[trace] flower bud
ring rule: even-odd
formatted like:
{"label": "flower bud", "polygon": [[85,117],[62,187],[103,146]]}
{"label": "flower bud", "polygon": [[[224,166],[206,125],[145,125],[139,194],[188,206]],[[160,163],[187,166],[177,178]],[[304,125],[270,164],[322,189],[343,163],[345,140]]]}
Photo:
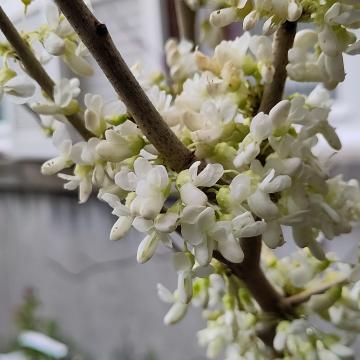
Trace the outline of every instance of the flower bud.
{"label": "flower bud", "polygon": [[228,7],[230,8],[226,8],[218,10],[217,10],[211,13],[210,17],[210,21],[213,26],[218,27],[223,27],[228,25],[235,21],[237,18],[237,12],[235,8],[233,7]]}
{"label": "flower bud", "polygon": [[259,15],[257,11],[255,10],[253,10],[244,18],[243,23],[243,27],[245,31],[248,31],[254,28],[256,25],[259,19]]}
{"label": "flower bud", "polygon": [[133,219],[134,218],[125,216],[121,216],[115,223],[112,228],[110,234],[110,239],[114,241],[122,239],[130,229],[132,224]]}
{"label": "flower bud", "polygon": [[137,253],[137,262],[141,264],[146,262],[151,259],[155,252],[159,239],[155,231],[151,234],[146,236],[141,242],[138,248]]}
{"label": "flower bud", "polygon": [[164,318],[164,324],[167,325],[172,325],[177,323],[183,319],[187,312],[188,306],[187,304],[184,304],[180,302],[176,302],[170,309]]}

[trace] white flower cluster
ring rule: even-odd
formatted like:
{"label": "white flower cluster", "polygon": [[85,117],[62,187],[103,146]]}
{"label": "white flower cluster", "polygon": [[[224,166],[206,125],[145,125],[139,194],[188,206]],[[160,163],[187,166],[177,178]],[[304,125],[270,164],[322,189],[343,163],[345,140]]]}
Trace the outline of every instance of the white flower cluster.
{"label": "white flower cluster", "polygon": [[[241,37],[218,44],[212,55],[205,55],[188,42],[171,40],[166,44],[166,56],[170,71],[170,80],[159,74],[149,80],[137,65],[132,69],[148,97],[168,125],[198,159],[182,172],[176,172],[167,166],[119,99],[109,103],[96,94],[84,94],[85,110],[81,108],[77,99],[81,96],[79,79],[61,79],[54,89],[53,100],[46,98],[30,106],[54,126],[53,140],[60,154],[42,165],[42,173],[48,175],[56,174],[66,181],[65,188],[71,190],[79,189],[79,202],[84,203],[96,190],[100,199],[108,203],[117,219],[110,232],[111,240],[121,240],[132,227],[144,235],[138,246],[137,259],[140,264],[149,261],[161,244],[175,251],[174,266],[178,276],[177,290],[171,292],[159,284],[158,291],[160,298],[172,306],[164,318],[165,324],[175,324],[184,317],[190,303],[202,306],[209,326],[199,333],[199,342],[208,348],[207,354],[211,359],[224,351],[226,360],[259,359],[274,358],[272,350],[261,336],[262,330],[274,325],[274,319],[264,314],[247,289],[216,260],[220,258],[234,265],[244,261],[243,240],[261,237],[266,246],[261,258],[268,276],[281,294],[295,296],[312,284],[312,278],[334,280],[340,274],[345,277],[326,291],[313,297],[299,309],[299,318],[318,314],[341,329],[350,332],[359,329],[352,321],[359,318],[359,281],[353,278],[353,267],[336,261],[323,251],[319,240],[350,232],[354,223],[360,221],[360,192],[357,180],[346,181],[340,176],[330,177],[326,166],[314,152],[319,137],[323,137],[334,151],[342,147],[335,130],[328,121],[331,105],[329,91],[319,85],[308,95],[294,94],[276,104],[268,114],[257,111],[264,87],[273,81],[275,71],[271,40],[267,35],[253,36],[247,31]],[[243,18],[246,29],[251,29],[259,19],[265,19],[265,34],[271,33],[286,21],[305,20],[314,22],[321,31],[303,30],[296,35],[294,48],[290,51],[289,76],[297,80],[322,82],[331,89],[344,79],[342,52],[357,53],[359,44],[349,30],[359,27],[359,6],[355,1],[261,0],[227,1],[228,7],[213,13],[211,22],[222,26]],[[318,330],[306,319],[288,320],[278,325],[273,346],[287,358],[334,359],[351,358],[350,350],[337,337]],[[42,44],[49,54],[60,57],[78,75],[91,75],[91,69],[86,59],[86,50],[56,6],[52,4],[47,7],[47,25],[29,36]],[[0,74],[1,93],[28,102],[36,87],[9,68],[8,59],[16,57],[11,48],[4,45],[0,49],[4,57],[4,66]],[[291,227],[295,244],[302,249],[293,256],[279,260],[267,252],[284,244],[283,227]],[[80,141],[68,132],[66,118],[79,114],[84,117],[84,125],[92,136],[86,141]],[[194,10],[208,1],[188,1]]]}
{"label": "white flower cluster", "polygon": [[334,88],[345,79],[345,73],[343,59],[343,53],[354,55],[359,53],[359,43],[355,33],[351,30],[360,28],[360,6],[357,1],[303,0],[226,0],[228,7],[214,11],[211,15],[210,20],[213,25],[220,27],[225,26],[235,21],[243,21],[244,30],[251,30],[261,19],[266,19],[262,29],[267,36],[277,30],[281,24],[287,21],[292,22],[300,20],[314,22],[317,28],[299,31],[296,36],[294,48],[289,53],[290,63],[287,68],[289,76],[295,81],[306,82],[323,82],[330,90]]}

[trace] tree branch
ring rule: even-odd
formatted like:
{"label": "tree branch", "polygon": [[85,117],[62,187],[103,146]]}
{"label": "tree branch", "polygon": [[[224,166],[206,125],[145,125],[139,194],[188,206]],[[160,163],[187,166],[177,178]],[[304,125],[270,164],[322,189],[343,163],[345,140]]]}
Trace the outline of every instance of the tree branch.
{"label": "tree branch", "polygon": [[288,63],[288,51],[292,48],[294,40],[296,34],[297,24],[296,22],[287,22],[283,23],[275,35],[273,46],[275,72],[273,81],[265,86],[259,110],[259,112],[269,113],[272,108],[279,102],[282,100],[287,74],[286,67]]}
{"label": "tree branch", "polygon": [[194,44],[196,44],[196,30],[195,26],[196,22],[196,12],[189,7],[184,0],[175,0],[175,5],[177,22],[179,31],[180,38],[185,39],[190,41]]}
{"label": "tree branch", "polygon": [[214,255],[216,259],[226,265],[232,272],[236,276],[241,280],[242,280],[252,295],[263,311],[270,313],[280,318],[285,318],[293,313],[292,308],[286,302],[284,297],[276,291],[264,274],[260,266],[260,258],[262,243],[261,236],[258,237],[246,238],[241,239],[241,246],[245,255],[242,263],[238,264],[231,263],[223,257],[220,253],[216,252]]}
{"label": "tree branch", "polygon": [[[14,49],[19,59],[24,66],[29,75],[38,83],[41,88],[47,95],[47,96],[53,100],[53,91],[55,84],[38,60],[36,58],[33,52],[26,42],[22,38],[0,5],[0,28],[10,44]],[[83,120],[79,115],[66,116],[69,122],[79,133],[83,138],[87,140],[93,136],[92,133],[87,130],[84,125]]]}
{"label": "tree branch", "polygon": [[348,277],[346,276],[342,276],[338,279],[334,280],[330,282],[325,282],[321,284],[320,284],[316,287],[312,287],[292,296],[288,297],[285,301],[287,305],[292,307],[296,307],[308,301],[313,295],[317,295],[322,294],[329,290],[333,287],[341,285],[346,285],[347,282],[348,284]]}
{"label": "tree branch", "polygon": [[[266,277],[261,268],[260,262],[262,243],[261,237],[241,239],[241,246],[244,252],[244,261],[240,264],[234,264],[229,262],[217,253],[217,259],[228,266],[234,274],[242,280],[263,310],[276,315],[281,319],[293,314],[293,304],[287,301],[285,297],[278,293]],[[285,22],[276,33],[273,46],[275,74],[272,82],[265,87],[259,111],[267,113],[282,99],[284,89],[287,76],[286,67],[288,63],[288,52],[293,45],[296,32],[297,24],[292,22]]]}
{"label": "tree branch", "polygon": [[81,39],[87,47],[114,88],[121,99],[125,104],[136,123],[151,143],[153,144],[170,167],[177,171],[187,168],[194,161],[194,156],[176,136],[163,120],[141,87],[128,67],[115,46],[105,24],[100,23],[87,7],[82,0],[56,0],[56,2]]}

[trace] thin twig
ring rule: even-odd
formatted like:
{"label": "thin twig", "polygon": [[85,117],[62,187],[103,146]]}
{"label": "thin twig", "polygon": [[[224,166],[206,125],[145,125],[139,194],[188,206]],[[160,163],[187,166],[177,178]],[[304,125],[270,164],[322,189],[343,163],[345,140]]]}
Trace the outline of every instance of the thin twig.
{"label": "thin twig", "polygon": [[151,143],[153,144],[170,167],[177,171],[187,168],[192,162],[194,158],[193,154],[176,136],[163,120],[139,84],[121,56],[112,39],[105,24],[100,23],[97,19],[91,12],[82,0],[56,0],[56,2],[81,39],[87,47],[93,56],[121,99],[125,104],[136,123]]}
{"label": "thin twig", "polygon": [[[39,85],[49,98],[53,99],[53,91],[55,84],[36,57],[31,49],[21,36],[11,21],[3,10],[0,5],[0,28],[12,47],[13,47],[19,59],[28,73]],[[71,124],[79,133],[83,138],[87,140],[93,136],[85,127],[83,120],[79,115],[72,115],[66,117]]]}
{"label": "thin twig", "polygon": [[296,34],[297,24],[296,22],[287,22],[283,23],[275,35],[273,46],[275,72],[273,80],[271,83],[265,86],[259,110],[259,112],[269,113],[272,108],[279,102],[282,100],[287,74],[286,67],[288,63],[288,51],[292,48],[294,40]]}
{"label": "thin twig", "polygon": [[334,287],[341,285],[346,285],[348,282],[348,277],[342,276],[338,279],[334,280],[330,282],[325,282],[315,287],[310,288],[292,296],[286,298],[285,303],[292,307],[296,307],[308,301],[313,295],[317,295],[322,294]]}
{"label": "thin twig", "polygon": [[195,26],[196,22],[196,12],[189,7],[184,0],[175,0],[176,15],[178,27],[180,38],[185,39],[191,41],[194,45],[196,42],[196,30]]}

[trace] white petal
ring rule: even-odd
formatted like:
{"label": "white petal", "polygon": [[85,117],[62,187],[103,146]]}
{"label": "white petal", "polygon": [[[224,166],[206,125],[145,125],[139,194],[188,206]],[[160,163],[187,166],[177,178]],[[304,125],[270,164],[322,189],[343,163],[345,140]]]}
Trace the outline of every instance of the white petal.
{"label": "white petal", "polygon": [[257,141],[262,141],[266,139],[266,138],[270,136],[272,130],[272,126],[271,121],[269,116],[263,113],[258,113],[252,120],[250,126],[250,130],[252,134]]}
{"label": "white petal", "polygon": [[[96,134],[100,127],[100,119],[94,111],[87,109],[86,110],[84,116],[85,121],[85,125],[88,130],[95,134]],[[101,148],[100,151],[101,153]]]}
{"label": "white petal", "polygon": [[122,216],[116,221],[111,230],[110,235],[110,239],[116,241],[114,240],[119,240],[123,238],[130,229],[132,224],[133,218],[131,217],[126,216]]}
{"label": "white petal", "polygon": [[320,261],[325,261],[326,259],[325,253],[324,252],[319,243],[315,240],[311,239],[309,244],[308,246],[313,256]]}
{"label": "white petal", "polygon": [[73,93],[72,93],[69,80],[64,78],[65,79],[61,79],[60,83],[55,85],[54,90],[54,100],[57,105],[63,108],[69,105],[73,97]]}
{"label": "white petal", "polygon": [[188,307],[188,305],[180,302],[176,302],[170,309],[166,315],[165,314],[164,321],[165,325],[172,325],[177,323],[181,320],[183,319],[186,314]]}
{"label": "white petal", "polygon": [[236,202],[240,203],[247,199],[247,198],[251,193],[251,178],[248,176],[244,174],[238,174],[232,181],[229,187],[231,196],[234,202]]}
{"label": "white petal", "polygon": [[156,250],[159,239],[156,234],[155,232],[150,235],[147,235],[141,242],[138,248],[137,253],[137,262],[141,264],[146,262],[150,260],[154,254]]}
{"label": "white petal", "polygon": [[193,292],[191,272],[180,272],[178,275],[178,286],[179,298],[180,302],[187,304],[191,301]]}
{"label": "white petal", "polygon": [[220,164],[209,164],[204,168],[206,169],[202,170],[193,183],[195,186],[210,187],[216,184],[221,177],[223,176],[224,170],[223,166]]}
{"label": "white petal", "polygon": [[59,10],[57,6],[52,2],[48,2],[46,5],[45,14],[46,12],[46,19],[51,29],[55,29],[58,25],[59,21]]}
{"label": "white petal", "polygon": [[290,111],[291,106],[291,102],[287,100],[284,100],[280,102],[273,108],[272,109],[269,114],[272,124],[274,130],[278,129],[285,125],[287,123],[287,119]]}
{"label": "white petal", "polygon": [[218,242],[218,248],[220,252],[224,257],[226,259],[233,263],[240,263],[242,262],[244,258],[244,254],[238,241],[233,237],[228,237],[228,238]]}
{"label": "white petal", "polygon": [[153,219],[160,214],[161,211],[164,204],[165,200],[164,196],[161,194],[157,194],[156,196],[146,197],[138,197],[140,202],[139,214],[143,217],[149,219]]}
{"label": "white petal", "polygon": [[253,142],[249,144],[243,149],[241,147],[239,151],[233,162],[236,168],[241,168],[242,166],[250,164],[257,156],[260,152],[260,147],[258,143]]}
{"label": "white petal", "polygon": [[68,56],[64,57],[64,61],[76,75],[87,77],[88,76],[92,76],[94,72],[92,67],[91,66],[88,61],[87,61],[82,57],[71,53]]}
{"label": "white petal", "polygon": [[149,232],[153,227],[153,221],[145,219],[141,217],[136,217],[133,222],[132,224],[133,226],[137,231],[145,233],[145,232]]}
{"label": "white petal", "polygon": [[207,278],[212,274],[214,273],[214,268],[210,265],[206,265],[208,266],[199,266],[195,267],[192,271],[192,274],[193,278]]}
{"label": "white petal", "polygon": [[199,215],[207,208],[204,206],[186,206],[183,210],[182,216],[181,217],[181,221],[182,223],[195,224],[198,222]]}
{"label": "white petal", "polygon": [[204,266],[209,264],[211,260],[212,256],[213,248],[207,241],[203,241],[201,244],[194,247],[194,254],[196,259],[200,266]]}
{"label": "white petal", "polygon": [[198,206],[205,206],[208,200],[206,194],[199,189],[197,187],[190,183],[185,183],[180,189],[180,193],[181,199],[185,205]]}
{"label": "white petal", "polygon": [[36,103],[31,105],[32,110],[33,110],[37,113],[43,115],[53,115],[60,114],[62,111],[61,107],[53,103],[45,104]]}
{"label": "white petal", "polygon": [[162,284],[158,283],[157,286],[157,292],[159,297],[163,302],[168,303],[173,303],[174,301],[174,297],[172,293],[165,287]]}
{"label": "white petal", "polygon": [[212,12],[210,16],[210,21],[213,26],[218,27],[222,27],[226,26],[235,21],[237,17],[237,13],[235,8],[233,7],[228,7],[230,8],[225,8]]}
{"label": "white petal", "polygon": [[265,219],[265,220],[270,219],[268,220],[273,219],[277,217],[279,212],[277,206],[271,201],[269,196],[260,190],[257,190],[255,193],[250,196],[247,200],[249,206],[252,212],[254,213],[258,216]]}
{"label": "white petal", "polygon": [[155,227],[158,231],[166,233],[170,233],[176,230],[178,217],[178,214],[170,212],[169,212],[165,214],[160,214],[157,218],[156,216],[155,223],[154,222]]}
{"label": "white petal", "polygon": [[47,52],[52,55],[57,56],[64,54],[65,50],[65,44],[63,39],[62,39],[53,32],[49,32],[51,33],[45,38],[44,42],[44,46]]}
{"label": "white petal", "polygon": [[127,191],[135,191],[137,183],[136,175],[134,173],[130,172],[128,168],[123,167],[116,175],[115,178],[115,183],[121,188]]}
{"label": "white petal", "polygon": [[73,163],[66,158],[61,156],[58,157],[54,158],[47,161],[41,166],[41,173],[44,175],[54,175],[65,168],[71,166],[72,164]]}
{"label": "white petal", "polygon": [[268,222],[265,230],[262,236],[262,239],[267,246],[272,249],[274,249],[284,244],[284,239],[281,227],[278,222],[274,221],[274,222]]}
{"label": "white petal", "polygon": [[185,241],[192,245],[197,246],[201,244],[206,241],[206,235],[201,231],[197,225],[187,224],[186,223],[181,225],[181,233],[184,240]]}
{"label": "white petal", "polygon": [[263,221],[257,221],[251,224],[249,224],[243,227],[242,231],[241,229],[240,237],[254,237],[260,235],[264,233],[266,229],[266,225],[265,221],[261,220]]}
{"label": "white petal", "polygon": [[21,75],[13,78],[5,83],[4,90],[8,96],[9,95],[12,101],[18,104],[22,104],[28,101],[34,94],[36,89],[34,83],[26,76]]}
{"label": "white petal", "polygon": [[280,192],[290,187],[291,187],[292,181],[290,177],[286,175],[279,175],[274,178],[274,179],[267,183],[265,181],[260,184],[259,188],[263,191],[267,193],[275,193]]}

